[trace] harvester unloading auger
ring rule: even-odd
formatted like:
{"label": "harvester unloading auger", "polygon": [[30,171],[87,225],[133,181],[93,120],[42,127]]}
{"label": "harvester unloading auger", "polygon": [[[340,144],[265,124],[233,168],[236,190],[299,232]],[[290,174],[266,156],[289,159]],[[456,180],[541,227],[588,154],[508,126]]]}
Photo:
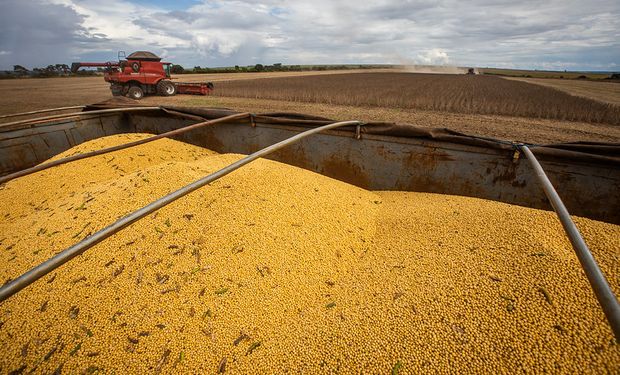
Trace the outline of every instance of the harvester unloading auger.
{"label": "harvester unloading auger", "polygon": [[75,73],[82,67],[104,67],[104,80],[110,83],[110,88],[114,96],[126,96],[138,100],[149,94],[158,94],[164,96],[170,96],[179,94],[194,94],[207,95],[215,88],[211,82],[188,83],[184,82],[172,82],[170,72],[171,62],[162,62],[160,57],[150,52],[144,51],[137,51],[125,57],[125,53],[121,51],[118,55],[119,62],[76,62],[72,63],[71,71]]}

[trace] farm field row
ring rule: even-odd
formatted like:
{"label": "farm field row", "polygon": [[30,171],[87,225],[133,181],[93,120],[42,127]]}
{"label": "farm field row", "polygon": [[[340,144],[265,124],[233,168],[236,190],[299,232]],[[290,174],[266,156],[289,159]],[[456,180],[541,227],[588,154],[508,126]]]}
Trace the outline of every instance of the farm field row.
{"label": "farm field row", "polygon": [[512,116],[468,114],[395,108],[337,105],[330,105],[319,103],[305,103],[277,100],[224,97],[176,96],[167,98],[155,97],[147,97],[144,102],[152,105],[163,104],[182,106],[229,108],[239,111],[257,113],[280,112],[295,112],[315,115],[338,120],[358,119],[364,121],[380,121],[412,124],[418,126],[430,128],[443,127],[468,134],[494,138],[544,144],[545,143],[557,143],[584,140],[604,142],[620,142],[620,127],[615,125],[563,121],[544,119],[530,119]]}
{"label": "farm field row", "polygon": [[548,78],[563,79],[567,79],[572,80],[582,76],[594,80],[602,80],[607,78],[611,75],[609,73],[589,72],[556,71],[534,70],[507,69],[489,68],[477,68],[481,73],[492,75],[490,74],[514,77]]}
{"label": "farm field row", "polygon": [[530,78],[526,78],[506,77],[506,78],[549,87],[560,90],[572,95],[592,99],[611,104],[620,105],[620,83],[616,82],[607,82],[579,80],[546,79]]}
{"label": "farm field row", "polygon": [[298,72],[294,71],[286,72],[272,72],[250,73],[225,73],[203,74],[189,74],[173,75],[173,80],[176,80],[180,82],[199,82],[210,81],[214,82],[229,81],[236,81],[254,79],[286,77],[300,77],[339,74],[371,73],[393,72],[395,70],[386,68],[387,69],[362,69],[340,70],[316,71],[306,71]]}
{"label": "farm field row", "polygon": [[500,115],[613,124],[620,124],[620,107],[598,101],[571,95],[559,90],[533,84],[491,76],[403,73],[361,73],[356,75],[344,74],[321,76],[274,78],[269,79],[221,82],[215,95],[220,96],[283,100],[301,102],[395,108],[403,108],[472,114]]}
{"label": "farm field row", "polygon": [[[359,119],[365,121],[382,121],[408,123],[425,127],[445,127],[468,134],[537,143],[565,142],[578,140],[620,142],[620,128],[616,125],[583,121],[568,121],[556,118],[551,119],[515,116],[515,111],[505,110],[503,114],[464,113],[470,108],[466,94],[451,104],[449,99],[456,94],[448,92],[439,102],[439,109],[433,109],[433,102],[426,101],[426,107],[406,105],[399,97],[422,98],[432,92],[443,93],[446,89],[436,82],[443,80],[459,81],[470,80],[508,83],[508,93],[520,96],[507,100],[514,108],[528,103],[532,92],[550,92],[559,97],[578,104],[568,109],[575,111],[588,105],[608,108],[602,101],[613,102],[614,91],[600,91],[601,101],[583,101],[579,98],[548,88],[526,82],[509,81],[498,77],[473,77],[449,75],[431,75],[386,73],[386,75],[367,72],[344,74],[340,71],[326,72],[304,72],[306,77],[293,77],[300,72],[274,73],[243,73],[196,75],[184,75],[176,77],[186,81],[201,81],[208,80],[216,82],[216,96],[209,97],[181,95],[170,97],[153,96],[145,98],[139,104],[220,107],[257,113],[276,112],[297,112],[317,115],[335,119]],[[0,89],[11,94],[4,97],[0,114],[14,113],[32,110],[94,103],[110,99],[111,95],[107,83],[100,77],[80,77],[76,78],[25,79],[0,81]],[[314,89],[310,90],[315,99],[300,97],[292,99],[277,90],[279,80],[298,82],[303,85],[314,85]],[[427,77],[425,83],[412,84],[403,79],[404,83],[391,89],[391,95],[382,99],[379,94],[390,90],[381,84],[381,78],[395,76],[400,79],[410,76]],[[322,95],[329,94],[333,87],[322,93],[316,83],[322,79],[328,83],[333,81],[338,90],[336,98],[327,101],[315,100]],[[473,97],[495,112],[507,104],[498,99],[489,98],[487,91],[483,100]],[[292,86],[289,82],[287,90],[309,95],[303,87]],[[578,82],[583,84],[608,86],[613,83],[591,82]],[[514,84],[521,88],[520,93],[512,90]],[[344,85],[337,84],[340,79],[348,83]],[[590,90],[596,93],[597,87],[592,86]],[[376,76],[374,80],[365,79],[369,76]],[[455,105],[465,108],[459,112]],[[332,74],[328,80],[325,74]],[[279,79],[270,79],[274,77],[286,77]],[[558,80],[542,80],[563,82]],[[558,108],[564,110],[566,106]]]}
{"label": "farm field row", "polygon": [[[29,111],[40,109],[89,104],[109,99],[111,95],[108,84],[101,75],[95,77],[42,78],[10,79],[0,81],[0,88],[2,92],[11,94],[3,97],[0,109],[0,115]],[[173,75],[172,79],[181,82],[199,82],[210,81],[214,82],[280,77],[340,74],[351,74],[370,71],[377,72],[385,70],[336,70],[330,71],[280,72],[248,73],[189,74]],[[157,98],[164,103],[167,98]]]}

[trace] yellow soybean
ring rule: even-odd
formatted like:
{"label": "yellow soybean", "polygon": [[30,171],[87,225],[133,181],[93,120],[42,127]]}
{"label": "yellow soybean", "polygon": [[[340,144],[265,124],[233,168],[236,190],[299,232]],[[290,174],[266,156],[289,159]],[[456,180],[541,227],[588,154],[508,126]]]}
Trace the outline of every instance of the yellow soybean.
{"label": "yellow soybean", "polygon": [[[0,304],[0,371],[135,373],[299,373],[514,373],[518,372],[613,373],[620,372],[620,350],[554,213],[472,198],[421,193],[367,191],[312,172],[268,160],[259,160],[185,197],[116,234]],[[242,155],[222,154],[164,138],[149,144],[60,166],[9,182],[0,189],[0,283],[4,283],[120,217],[184,185],[239,159]],[[575,217],[578,226],[618,295],[620,274],[620,226]],[[56,158],[146,137],[139,134],[106,137],[76,146]]]}

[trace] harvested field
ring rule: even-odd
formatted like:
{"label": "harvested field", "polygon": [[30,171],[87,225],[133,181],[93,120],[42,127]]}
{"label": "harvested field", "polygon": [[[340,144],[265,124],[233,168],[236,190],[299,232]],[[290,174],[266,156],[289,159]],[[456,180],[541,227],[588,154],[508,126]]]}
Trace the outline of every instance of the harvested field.
{"label": "harvested field", "polygon": [[591,81],[583,80],[540,79],[531,78],[507,78],[553,88],[567,93],[573,95],[591,99],[620,106],[620,82]]}
{"label": "harvested field", "polygon": [[[428,128],[448,128],[468,134],[517,141],[536,143],[558,143],[585,140],[600,142],[620,142],[620,127],[616,125],[543,119],[534,119],[511,116],[483,115],[382,107],[336,105],[319,103],[305,103],[279,100],[257,99],[229,97],[195,96],[189,97],[180,95],[163,99],[166,104],[184,106],[231,108],[239,111],[256,113],[279,112],[294,112],[312,114],[338,120],[358,119],[364,121],[380,121],[405,123]],[[161,97],[146,97],[143,102],[154,106],[163,102]]]}
{"label": "harvested field", "polygon": [[[620,350],[554,213],[472,198],[423,193],[367,191],[299,168],[261,159],[179,200],[105,240],[0,305],[0,372],[73,373],[283,373],[291,370],[306,373],[538,373],[618,373]],[[6,281],[132,210],[242,156],[218,153],[167,138],[145,145],[68,164],[6,183],[0,190],[0,282]],[[574,218],[605,274],[613,281],[620,275],[620,226],[581,218]],[[129,134],[96,139],[68,150],[55,158],[139,139],[147,135]]]}
{"label": "harvested field", "polygon": [[0,89],[5,93],[11,94],[2,96],[0,109],[0,115],[24,112],[42,109],[81,105],[102,101],[111,98],[109,84],[104,81],[102,77],[77,77],[73,78],[36,78],[0,80]]}
{"label": "harvested field", "polygon": [[[95,77],[40,78],[12,79],[0,80],[0,88],[3,92],[12,94],[3,96],[0,100],[0,115],[29,111],[33,110],[95,103],[111,98],[109,83],[105,82],[102,75]],[[280,77],[343,74],[341,70],[333,71],[285,72],[243,73],[194,74],[174,75],[172,79],[181,82],[203,82],[208,81],[217,82]],[[156,97],[161,103],[165,103],[168,98]],[[351,70],[344,74],[352,74],[360,72],[360,70]]]}
{"label": "harvested field", "polygon": [[483,74],[496,75],[507,77],[543,78],[562,79],[572,80],[582,76],[592,80],[603,80],[609,77],[609,73],[585,72],[550,71],[540,70],[529,70],[509,69],[487,68],[481,68],[477,69]]}
{"label": "harvested field", "polygon": [[597,101],[573,96],[561,91],[537,85],[490,76],[482,76],[400,73],[362,73],[354,75],[338,75],[278,78],[229,82],[221,82],[215,95],[222,96],[269,99],[332,104],[400,108],[405,108],[473,114],[489,114],[589,122],[613,124],[620,124],[620,107]]}
{"label": "harvested field", "polygon": [[[142,100],[139,104],[220,107],[257,113],[272,112],[297,112],[318,115],[341,120],[356,119],[364,121],[383,121],[409,123],[425,127],[444,127],[474,135],[537,143],[551,143],[577,141],[597,141],[620,142],[620,127],[610,124],[518,117],[512,114],[500,115],[465,113],[370,105],[355,103],[351,105],[330,103],[303,102],[279,99],[262,99],[238,97],[177,95],[172,97],[150,96]],[[0,80],[0,90],[11,93],[1,98],[0,115],[47,108],[89,104],[112,98],[108,84],[100,77],[75,77],[69,78],[26,79]],[[252,86],[261,88],[259,95],[265,95],[272,77],[281,77],[283,73],[234,73],[228,74],[184,75],[174,77],[186,81],[216,81],[216,94],[227,86],[232,84],[243,86],[243,80],[250,80]],[[350,73],[349,84],[355,86],[359,76],[367,73]],[[342,71],[312,73],[337,74],[342,77]],[[372,92],[355,94],[359,96],[372,96]],[[309,75],[296,78],[304,80],[313,78]],[[457,79],[463,77],[449,76]],[[255,79],[260,76],[266,79]],[[223,82],[233,80],[238,82]]]}
{"label": "harvested field", "polygon": [[361,69],[339,70],[315,71],[304,71],[298,72],[294,71],[288,72],[271,72],[249,73],[221,73],[199,74],[190,74],[174,75],[173,79],[184,82],[197,82],[210,81],[214,82],[227,81],[270,78],[287,77],[302,77],[323,75],[344,74],[367,73],[373,72],[375,73],[395,71],[393,69],[389,69]]}

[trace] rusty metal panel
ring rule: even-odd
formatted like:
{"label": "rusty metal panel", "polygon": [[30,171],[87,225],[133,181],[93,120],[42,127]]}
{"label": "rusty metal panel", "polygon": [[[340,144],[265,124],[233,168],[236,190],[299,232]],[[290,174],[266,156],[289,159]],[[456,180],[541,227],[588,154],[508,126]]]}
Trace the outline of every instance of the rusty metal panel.
{"label": "rusty metal panel", "polygon": [[[402,190],[470,196],[547,210],[551,208],[528,163],[522,158],[515,158],[512,151],[441,141],[365,134],[359,141],[349,132],[331,131],[311,137],[273,154],[269,158],[303,168],[372,190]],[[140,132],[157,134],[191,124],[191,120],[152,115],[133,114],[112,116],[67,123],[57,123],[11,132],[0,132],[0,174],[34,165],[31,157],[34,151],[38,163],[78,143],[104,135],[132,132]],[[541,156],[540,161],[567,207],[572,214],[620,224],[620,170],[615,166],[573,162],[563,162]],[[224,153],[228,152],[248,154],[301,132],[301,127],[259,124],[255,127],[240,122],[210,126],[180,135],[176,139]],[[65,135],[68,128],[73,137]]]}
{"label": "rusty metal panel", "polygon": [[[547,210],[551,208],[528,163],[521,158],[514,159],[515,154],[511,151],[490,149],[483,147],[418,139],[371,135],[364,135],[363,139],[357,140],[348,132],[332,131],[325,134],[319,134],[272,154],[268,158],[314,171],[370,190],[400,190],[449,194],[476,197]],[[620,170],[614,167],[575,162],[561,163],[541,157],[541,163],[572,214],[620,224]],[[255,128],[242,123],[229,123],[205,128],[178,136],[178,140],[206,147],[221,153],[229,152],[248,154],[299,133],[301,128],[278,125],[259,125]],[[158,133],[159,121],[135,115],[132,119],[136,127],[145,132]],[[182,120],[165,119],[167,131],[185,124]]]}
{"label": "rusty metal panel", "polygon": [[88,140],[103,137],[107,135],[114,134],[109,131],[116,129],[113,127],[109,127],[108,132],[104,129],[99,118],[94,119],[82,120],[77,120],[71,125],[73,125],[68,131],[73,139],[75,145],[80,144]]}
{"label": "rusty metal panel", "polygon": [[0,131],[0,176],[36,165],[72,147],[85,141],[101,137],[101,136],[131,131],[127,121],[122,121],[122,115],[116,114],[81,120],[74,117],[68,119],[49,122],[45,125],[41,125],[6,131]]}
{"label": "rusty metal panel", "polygon": [[20,170],[22,165],[35,165],[38,159],[31,143],[14,143],[16,144],[5,145],[0,148],[0,175],[8,174],[17,170]]}
{"label": "rusty metal panel", "polygon": [[[35,128],[18,130],[12,132],[4,137],[0,137],[0,169],[3,174],[26,168],[29,166],[35,165],[71,147],[70,143],[65,132],[65,126],[60,126],[57,130]],[[40,130],[45,130],[38,133],[36,133]]]}
{"label": "rusty metal panel", "polygon": [[130,133],[136,131],[131,125],[127,115],[123,114],[118,115],[110,116],[98,116],[99,124],[106,136],[111,135],[122,133]]}

